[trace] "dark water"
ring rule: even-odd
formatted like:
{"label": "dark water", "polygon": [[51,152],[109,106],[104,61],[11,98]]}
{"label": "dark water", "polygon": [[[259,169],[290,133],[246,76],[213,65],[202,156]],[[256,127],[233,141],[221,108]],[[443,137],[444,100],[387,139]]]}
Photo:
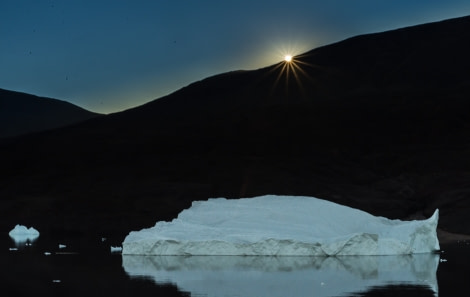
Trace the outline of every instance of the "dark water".
{"label": "dark water", "polygon": [[[0,242],[1,281],[0,296],[205,296],[400,296],[467,296],[470,271],[470,243],[465,242],[441,247],[444,253],[407,256],[368,257],[159,257],[125,256],[110,251],[109,239],[96,238],[84,240],[74,239],[59,241],[39,237],[32,245],[17,245],[6,235]],[[62,243],[67,247],[58,247]]]}

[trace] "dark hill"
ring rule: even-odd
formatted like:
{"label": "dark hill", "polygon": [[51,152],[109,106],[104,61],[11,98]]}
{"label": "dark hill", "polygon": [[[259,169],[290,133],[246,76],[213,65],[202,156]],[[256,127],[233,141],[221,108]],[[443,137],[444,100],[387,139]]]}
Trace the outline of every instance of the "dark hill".
{"label": "dark hill", "polygon": [[53,129],[76,123],[98,116],[98,114],[91,112],[67,102],[55,99],[40,97],[28,94],[0,89],[0,138],[16,136],[29,133]]}
{"label": "dark hill", "polygon": [[440,227],[446,230],[470,234],[470,221],[468,217],[470,188],[470,71],[470,16],[375,34],[359,36],[313,50],[295,58],[293,66],[282,63],[253,71],[237,71],[214,76],[194,83],[170,95],[133,109],[88,121],[82,124],[3,142],[0,146],[0,203],[2,227],[21,222],[37,226],[53,233],[71,230],[125,236],[128,231],[152,225],[158,220],[169,220],[194,200],[216,197],[246,197],[264,194],[310,195],[357,207],[375,214],[398,218],[429,216],[438,207],[441,211]]}

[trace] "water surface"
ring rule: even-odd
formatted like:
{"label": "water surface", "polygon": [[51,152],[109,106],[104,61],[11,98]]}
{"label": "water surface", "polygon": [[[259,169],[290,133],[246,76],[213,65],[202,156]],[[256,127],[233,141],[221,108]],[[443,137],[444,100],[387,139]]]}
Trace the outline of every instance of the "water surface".
{"label": "water surface", "polygon": [[59,240],[46,238],[42,235],[35,241],[16,244],[6,234],[0,241],[0,296],[97,296],[285,296],[454,296],[468,292],[468,276],[470,272],[470,243],[465,242],[442,246],[444,252],[440,254],[427,254],[407,256],[345,257],[160,257],[128,256],[110,252],[111,241],[100,238],[72,238]]}
{"label": "water surface", "polygon": [[131,278],[144,278],[153,280],[157,284],[175,284],[179,290],[189,292],[198,296],[312,296],[349,296],[358,292],[365,292],[370,288],[385,287],[391,285],[397,286],[418,287],[423,291],[429,292],[431,296],[438,296],[438,286],[436,274],[439,263],[439,254],[419,254],[403,256],[352,256],[330,257],[280,257],[252,256],[192,256],[188,257],[180,256],[123,256],[123,268]]}

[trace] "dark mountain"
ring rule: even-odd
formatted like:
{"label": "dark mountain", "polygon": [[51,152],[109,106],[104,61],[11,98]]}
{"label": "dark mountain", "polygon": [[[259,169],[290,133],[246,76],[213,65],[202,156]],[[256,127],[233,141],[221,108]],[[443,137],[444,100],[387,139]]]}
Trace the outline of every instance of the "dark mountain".
{"label": "dark mountain", "polygon": [[77,125],[4,141],[0,145],[0,218],[4,227],[21,222],[55,233],[76,231],[125,236],[128,231],[150,226],[158,220],[169,220],[194,200],[216,197],[247,197],[265,194],[311,195],[393,218],[416,218],[430,215],[438,207],[441,211],[440,227],[445,230],[469,234],[470,180],[470,59],[470,16],[379,33],[359,36],[313,50],[295,58],[292,64],[283,63],[252,71],[237,71],[214,76],[194,83],[170,95],[130,110],[94,119]]}
{"label": "dark mountain", "polygon": [[35,132],[53,129],[64,126],[76,123],[98,116],[98,114],[91,112],[67,102],[55,99],[40,97],[28,94],[0,89],[0,138],[15,136]]}

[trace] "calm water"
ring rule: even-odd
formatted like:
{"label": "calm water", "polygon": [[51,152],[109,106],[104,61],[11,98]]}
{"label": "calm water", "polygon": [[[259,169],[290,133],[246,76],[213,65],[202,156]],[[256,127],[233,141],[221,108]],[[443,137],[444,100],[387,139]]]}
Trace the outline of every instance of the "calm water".
{"label": "calm water", "polygon": [[119,253],[111,253],[109,241],[100,238],[88,239],[52,240],[39,237],[32,245],[16,244],[6,235],[0,241],[1,285],[0,296],[186,296],[322,296],[467,296],[470,271],[470,243],[465,242],[442,247],[444,253],[407,256],[368,257],[185,257],[160,257],[124,256]]}

